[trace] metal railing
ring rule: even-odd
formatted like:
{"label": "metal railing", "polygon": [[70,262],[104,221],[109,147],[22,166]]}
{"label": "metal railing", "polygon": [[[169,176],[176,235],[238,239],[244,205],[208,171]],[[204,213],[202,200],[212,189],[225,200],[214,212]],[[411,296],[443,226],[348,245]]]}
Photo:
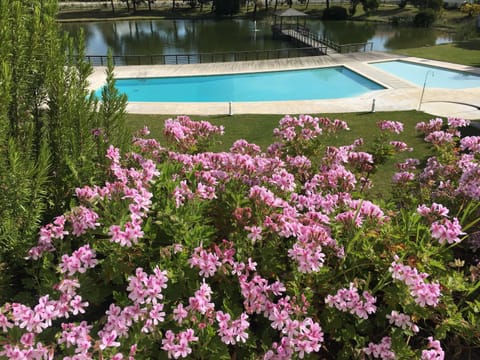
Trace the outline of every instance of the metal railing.
{"label": "metal railing", "polygon": [[[245,51],[227,52],[208,53],[180,54],[140,55],[115,55],[111,57],[115,65],[148,65],[171,64],[188,64],[211,63],[221,62],[244,61],[274,59],[300,57],[307,56],[316,56],[327,53],[327,46],[320,47],[309,47],[291,48],[268,50]],[[94,66],[105,66],[107,63],[107,55],[86,55],[85,59]]]}

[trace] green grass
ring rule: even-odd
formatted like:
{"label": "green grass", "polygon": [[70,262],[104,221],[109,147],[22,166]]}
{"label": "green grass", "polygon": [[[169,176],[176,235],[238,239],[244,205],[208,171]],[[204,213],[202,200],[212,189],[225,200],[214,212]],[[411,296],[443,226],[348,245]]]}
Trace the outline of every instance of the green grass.
{"label": "green grass", "polygon": [[[404,133],[395,137],[395,140],[405,141],[409,146],[414,148],[413,152],[402,153],[400,157],[385,163],[371,179],[376,185],[373,194],[379,194],[384,198],[388,197],[391,189],[390,180],[395,171],[394,163],[409,157],[424,160],[430,155],[430,151],[426,143],[415,133],[415,126],[418,122],[431,120],[433,116],[421,112],[411,111],[398,112],[354,113],[327,114],[319,115],[332,119],[336,118],[347,121],[351,130],[342,132],[335,137],[328,139],[328,145],[338,146],[351,144],[355,139],[363,138],[367,149],[378,133],[375,123],[380,120],[392,120],[404,122]],[[278,115],[241,115],[223,116],[192,116],[192,120],[206,120],[216,125],[223,125],[225,129],[225,135],[221,137],[221,143],[215,145],[209,150],[216,151],[227,151],[236,139],[243,139],[261,146],[264,151],[274,140],[273,130],[277,125],[282,116]],[[165,141],[162,134],[164,120],[173,117],[166,115],[139,115],[129,114],[127,124],[130,130],[138,129],[146,125],[150,128],[152,137],[159,139],[161,143]]]}
{"label": "green grass", "polygon": [[395,52],[405,55],[437,60],[461,64],[469,66],[480,67],[480,38],[476,38],[471,40],[429,47],[414,48],[398,50]]}

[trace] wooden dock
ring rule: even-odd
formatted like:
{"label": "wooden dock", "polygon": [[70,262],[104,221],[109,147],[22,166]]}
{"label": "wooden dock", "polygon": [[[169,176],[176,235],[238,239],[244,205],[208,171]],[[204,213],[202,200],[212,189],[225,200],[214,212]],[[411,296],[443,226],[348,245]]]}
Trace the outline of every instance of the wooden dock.
{"label": "wooden dock", "polygon": [[328,54],[333,54],[338,52],[334,48],[316,38],[312,33],[299,30],[301,29],[286,28],[288,29],[280,29],[282,37],[288,38],[309,47],[316,48],[326,48],[324,54],[326,55],[328,50]]}
{"label": "wooden dock", "polygon": [[317,49],[326,49],[321,51],[325,56],[328,52],[329,55],[339,53],[362,52],[372,51],[373,47],[373,43],[369,42],[348,44],[338,44],[325,37],[324,37],[312,32],[306,28],[300,25],[292,26],[273,25],[272,30],[274,38],[285,38],[308,47],[311,47]]}

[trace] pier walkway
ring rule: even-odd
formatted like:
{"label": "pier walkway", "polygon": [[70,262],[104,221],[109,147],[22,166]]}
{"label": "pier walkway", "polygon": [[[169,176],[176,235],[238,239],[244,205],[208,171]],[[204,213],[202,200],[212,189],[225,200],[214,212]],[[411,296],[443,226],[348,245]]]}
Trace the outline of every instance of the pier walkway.
{"label": "pier walkway", "polygon": [[280,24],[272,26],[273,38],[281,38],[288,39],[302,46],[306,46],[315,49],[322,49],[321,52],[325,55],[330,55],[339,53],[364,52],[373,51],[373,42],[344,44],[338,44],[325,37],[312,32],[304,26],[300,25],[290,25]]}
{"label": "pier walkway", "polygon": [[325,43],[318,40],[312,33],[291,28],[285,29],[278,29],[281,33],[282,37],[289,38],[293,40],[306,46],[311,47],[317,49],[324,49],[324,54],[329,53],[327,54],[332,54],[337,53],[334,47],[330,47]]}

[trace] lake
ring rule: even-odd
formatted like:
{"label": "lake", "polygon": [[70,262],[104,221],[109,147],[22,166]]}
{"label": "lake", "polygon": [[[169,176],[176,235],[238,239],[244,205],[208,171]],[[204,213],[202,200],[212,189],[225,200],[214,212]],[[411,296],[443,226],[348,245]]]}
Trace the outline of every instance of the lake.
{"label": "lake", "polygon": [[[149,20],[75,23],[68,23],[62,24],[62,28],[74,36],[83,28],[87,46],[86,55],[106,55],[108,47],[112,49],[114,55],[188,54],[197,53],[267,50],[296,47],[292,43],[281,40],[272,40],[271,28],[272,20],[268,19],[255,22],[244,19],[235,19],[231,20]],[[312,31],[325,36],[340,44],[369,42],[373,42],[373,51],[386,51],[410,47],[429,46],[453,41],[453,35],[448,33],[432,29],[405,27],[397,27],[386,24],[346,21],[333,21],[309,20],[306,25]]]}

